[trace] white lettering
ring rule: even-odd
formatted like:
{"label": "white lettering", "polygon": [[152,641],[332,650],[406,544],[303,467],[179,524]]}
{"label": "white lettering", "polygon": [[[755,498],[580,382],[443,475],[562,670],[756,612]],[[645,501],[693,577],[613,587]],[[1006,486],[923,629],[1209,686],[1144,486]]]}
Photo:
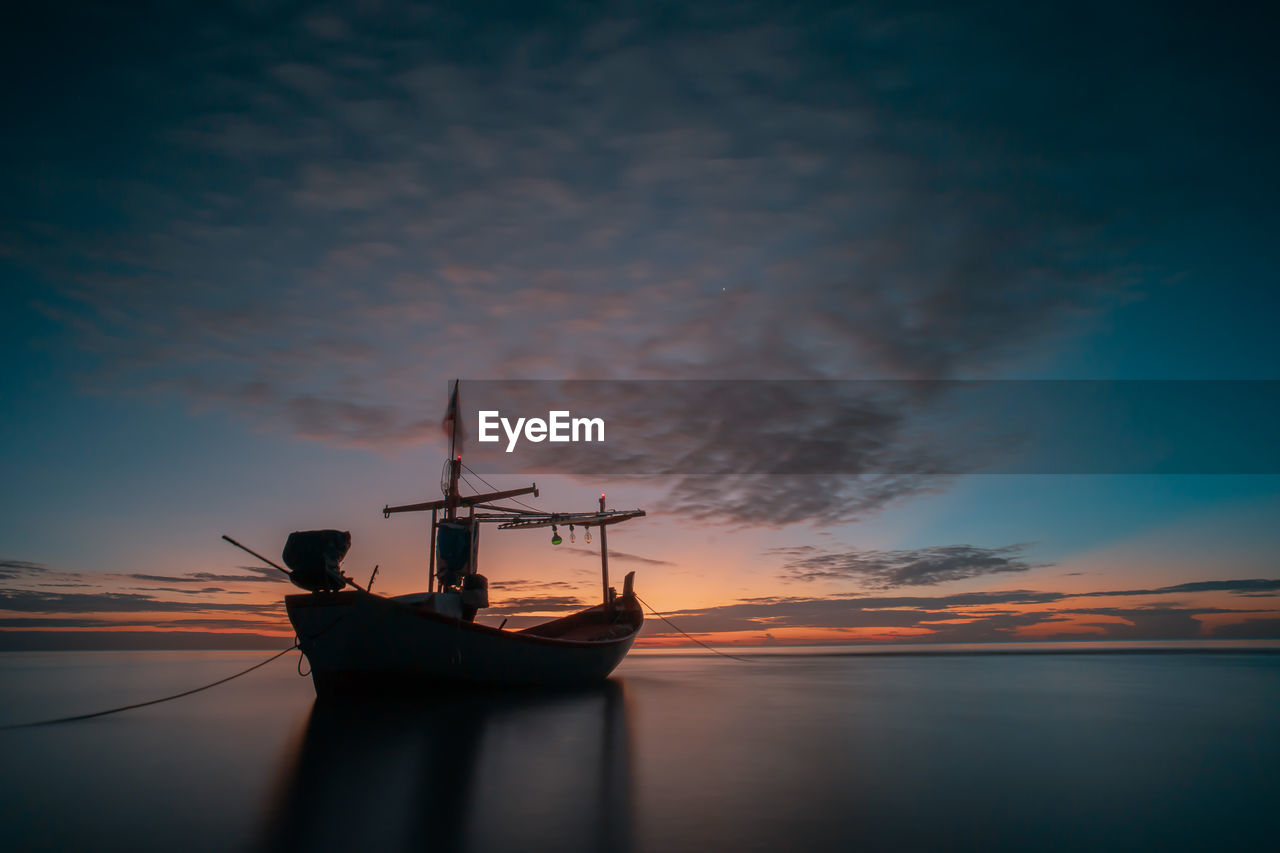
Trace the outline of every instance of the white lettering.
{"label": "white lettering", "polygon": [[552,442],[568,442],[570,439],[567,431],[570,425],[569,418],[570,412],[562,410],[549,411],[549,421],[550,429],[549,440]]}
{"label": "white lettering", "polygon": [[525,422],[525,418],[519,418],[513,430],[507,418],[501,418],[501,422],[509,440],[506,452],[512,452],[517,442],[521,428]]}
{"label": "white lettering", "polygon": [[[596,418],[575,418],[572,422],[572,441],[576,442],[581,441],[604,441],[604,420],[598,417]],[[582,427],[585,433],[585,438],[579,439],[579,427]],[[592,427],[596,428],[598,437],[592,439]]]}
{"label": "white lettering", "polygon": [[499,441],[500,437],[495,433],[491,435],[488,430],[497,430],[498,425],[497,419],[499,415],[499,411],[479,411],[479,441],[490,443]]}
{"label": "white lettering", "polygon": [[479,411],[479,441],[489,443],[502,441],[497,432],[499,425],[507,438],[506,453],[513,452],[521,437],[536,444],[548,440],[557,443],[587,441],[604,441],[605,422],[603,418],[573,418],[569,410],[554,410],[549,412],[547,421],[540,418],[519,418],[513,423],[496,410]]}

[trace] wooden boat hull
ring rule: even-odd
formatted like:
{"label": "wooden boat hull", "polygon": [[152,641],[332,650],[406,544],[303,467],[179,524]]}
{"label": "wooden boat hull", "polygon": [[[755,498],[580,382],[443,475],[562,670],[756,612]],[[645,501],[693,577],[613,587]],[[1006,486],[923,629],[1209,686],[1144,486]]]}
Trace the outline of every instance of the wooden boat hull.
{"label": "wooden boat hull", "polygon": [[523,685],[556,686],[592,683],[606,679],[629,651],[644,619],[635,597],[621,597],[608,609],[603,604],[523,631],[507,631],[454,618],[411,603],[359,591],[343,591],[291,595],[285,597],[286,609],[310,665],[317,693],[340,692],[348,688],[387,687],[396,689],[422,687],[441,682],[463,682],[481,685]]}

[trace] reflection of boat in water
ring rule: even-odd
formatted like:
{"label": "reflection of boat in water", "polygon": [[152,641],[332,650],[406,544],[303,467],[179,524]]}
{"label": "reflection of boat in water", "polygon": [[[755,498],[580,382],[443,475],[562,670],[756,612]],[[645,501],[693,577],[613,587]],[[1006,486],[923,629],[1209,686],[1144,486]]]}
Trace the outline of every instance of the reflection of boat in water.
{"label": "reflection of boat in water", "polygon": [[[459,421],[456,383],[445,423],[452,427],[448,477],[442,500],[384,508],[383,513],[431,512],[431,562],[428,592],[389,597],[372,594],[342,574],[339,564],[350,546],[350,534],[332,530],[293,533],[283,552],[293,582],[311,592],[286,596],[286,609],[311,666],[317,693],[370,682],[397,687],[428,681],[462,681],[492,684],[562,685],[595,682],[606,678],[629,651],[644,618],[633,589],[634,572],[627,575],[621,597],[609,586],[607,527],[646,514],[641,510],[607,510],[603,493],[597,512],[553,513],[498,503],[537,493],[536,486],[464,496],[458,487],[464,464],[454,451]],[[561,543],[559,528],[582,529],[588,543],[592,527],[599,532],[603,584],[601,603],[570,615],[517,631],[475,623],[476,611],[488,606],[487,580],[477,572],[478,533],[483,523],[496,523],[500,529],[553,528],[552,544]]]}
{"label": "reflection of boat in water", "polygon": [[505,693],[464,691],[433,695],[428,703],[393,697],[324,696],[317,698],[304,735],[268,821],[264,847],[268,850],[531,850],[606,850],[623,853],[631,847],[630,754],[624,695],[620,684],[609,682],[570,690]]}

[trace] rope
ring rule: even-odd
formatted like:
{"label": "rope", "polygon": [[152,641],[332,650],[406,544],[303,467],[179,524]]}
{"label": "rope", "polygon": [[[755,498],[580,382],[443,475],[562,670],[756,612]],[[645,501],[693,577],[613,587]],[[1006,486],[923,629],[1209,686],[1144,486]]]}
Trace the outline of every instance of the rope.
{"label": "rope", "polygon": [[[493,491],[498,491],[497,487],[488,481],[464,463],[463,462],[461,467],[475,476]],[[541,513],[541,510],[515,497],[511,497],[506,499],[510,502],[517,504],[535,513]]]}
{"label": "rope", "polygon": [[[310,667],[306,673],[302,673],[302,665],[304,660],[307,660],[305,653],[299,655],[296,668],[299,676],[304,678],[310,676],[312,669]],[[300,648],[300,639],[295,633],[295,647]]]}
{"label": "rope", "polygon": [[637,595],[636,598],[642,604],[655,616],[661,619],[677,632],[698,645],[703,647],[712,652],[731,659],[743,662],[753,663],[758,661],[733,655],[719,650],[705,643],[690,635],[675,625],[669,618],[653,609],[649,604]]}
{"label": "rope", "polygon": [[0,726],[0,731],[72,722],[108,715],[170,701],[200,692],[222,684],[247,674],[299,648],[296,644],[277,653],[265,660],[237,673],[202,686],[165,697],[85,714],[25,723]]}
{"label": "rope", "polygon": [[497,491],[496,487],[472,469],[463,462],[462,468],[476,476],[482,482],[491,489]]}

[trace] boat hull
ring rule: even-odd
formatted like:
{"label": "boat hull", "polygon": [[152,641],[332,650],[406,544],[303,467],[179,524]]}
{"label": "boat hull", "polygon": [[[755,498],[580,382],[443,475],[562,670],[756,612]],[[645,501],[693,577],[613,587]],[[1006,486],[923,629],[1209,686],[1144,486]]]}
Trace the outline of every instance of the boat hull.
{"label": "boat hull", "polygon": [[644,617],[634,598],[621,597],[609,608],[599,606],[523,631],[505,631],[434,612],[429,608],[364,592],[342,591],[285,596],[286,609],[310,665],[317,693],[341,692],[348,689],[373,687],[411,689],[452,682],[497,686],[512,685],[557,686],[593,683],[607,678],[631,648]]}

